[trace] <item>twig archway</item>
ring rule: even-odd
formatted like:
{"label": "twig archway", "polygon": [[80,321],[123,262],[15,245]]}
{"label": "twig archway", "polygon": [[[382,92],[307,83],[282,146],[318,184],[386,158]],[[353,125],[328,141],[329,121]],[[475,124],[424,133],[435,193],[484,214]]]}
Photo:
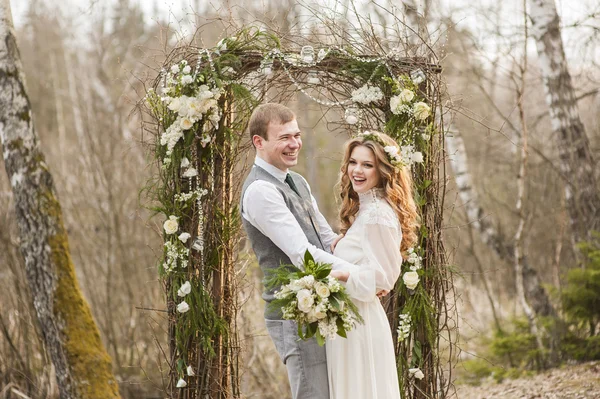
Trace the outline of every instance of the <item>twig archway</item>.
{"label": "twig archway", "polygon": [[299,92],[326,108],[338,108],[342,116],[337,126],[350,134],[372,129],[386,132],[398,142],[401,150],[397,157],[408,167],[412,167],[416,199],[422,218],[419,245],[408,253],[403,267],[404,281],[400,281],[387,303],[389,318],[397,339],[396,348],[403,397],[446,397],[450,385],[439,354],[440,336],[448,330],[445,294],[451,286],[441,234],[444,186],[443,159],[443,129],[434,122],[439,111],[440,67],[431,59],[403,57],[399,49],[384,50],[373,45],[367,55],[356,53],[352,48],[323,44],[318,47],[306,45],[295,49],[284,49],[274,34],[249,27],[223,40],[214,48],[180,47],[171,52],[161,73],[147,93],[144,105],[150,120],[143,125],[155,138],[152,149],[156,159],[157,173],[148,188],[156,212],[164,216],[164,251],[158,267],[167,301],[170,369],[167,392],[172,398],[242,398],[240,390],[241,353],[236,324],[237,309],[236,254],[240,237],[239,190],[241,179],[237,162],[249,147],[244,135],[251,112],[268,94],[284,102],[293,92]]}

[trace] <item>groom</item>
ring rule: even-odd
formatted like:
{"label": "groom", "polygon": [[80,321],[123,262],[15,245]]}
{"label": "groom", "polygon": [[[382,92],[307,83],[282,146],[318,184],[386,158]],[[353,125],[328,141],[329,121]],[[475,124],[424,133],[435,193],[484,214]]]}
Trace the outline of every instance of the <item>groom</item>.
{"label": "groom", "polygon": [[[289,171],[297,162],[302,143],[301,133],[294,113],[282,104],[268,103],[257,107],[250,118],[249,131],[256,153],[255,163],[242,188],[241,209],[243,224],[263,272],[287,264],[302,265],[305,251],[309,250],[317,262],[331,263],[334,269],[346,269],[352,267],[349,263],[331,255],[328,250],[337,237],[319,210],[306,180],[299,174]],[[306,341],[299,340],[296,322],[282,319],[280,310],[265,308],[265,316],[267,329],[288,371],[288,376],[294,399],[329,399],[329,394],[325,348],[319,346],[314,338]],[[263,299],[268,303],[274,299],[273,291],[263,292]]]}

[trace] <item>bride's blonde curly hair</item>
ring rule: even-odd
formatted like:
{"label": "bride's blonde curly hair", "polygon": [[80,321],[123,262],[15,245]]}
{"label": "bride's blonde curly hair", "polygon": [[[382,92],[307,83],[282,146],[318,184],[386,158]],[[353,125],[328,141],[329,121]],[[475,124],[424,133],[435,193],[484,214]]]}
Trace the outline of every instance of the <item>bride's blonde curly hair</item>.
{"label": "bride's blonde curly hair", "polygon": [[[344,235],[354,221],[359,208],[359,198],[352,186],[350,179],[347,174],[350,157],[355,147],[364,146],[372,150],[375,156],[375,167],[378,171],[380,176],[379,187],[383,189],[383,196],[394,210],[400,222],[402,233],[402,238],[400,250],[404,256],[407,250],[415,245],[417,238],[416,230],[419,226],[419,218],[416,205],[413,196],[413,183],[410,171],[407,167],[396,167],[391,164],[387,154],[381,144],[366,137],[359,136],[346,142],[339,184],[340,188],[341,206],[340,211],[341,231]],[[392,138],[385,134],[377,132],[378,136],[385,145],[398,147],[398,145]]]}

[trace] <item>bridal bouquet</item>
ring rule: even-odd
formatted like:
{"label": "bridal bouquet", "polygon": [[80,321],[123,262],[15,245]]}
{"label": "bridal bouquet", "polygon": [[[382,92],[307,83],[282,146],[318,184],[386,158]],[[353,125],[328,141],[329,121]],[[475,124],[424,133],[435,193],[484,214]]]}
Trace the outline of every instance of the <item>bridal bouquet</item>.
{"label": "bridal bouquet", "polygon": [[326,339],[333,339],[338,335],[346,338],[346,332],[352,329],[356,322],[364,323],[357,308],[350,298],[345,289],[338,280],[330,276],[331,264],[316,263],[307,249],[302,270],[292,265],[284,265],[269,272],[265,279],[265,285],[267,289],[281,288],[274,293],[275,299],[268,305],[282,310],[284,319],[297,321],[298,327],[298,334],[301,339],[306,339],[316,336],[318,344],[322,346]]}

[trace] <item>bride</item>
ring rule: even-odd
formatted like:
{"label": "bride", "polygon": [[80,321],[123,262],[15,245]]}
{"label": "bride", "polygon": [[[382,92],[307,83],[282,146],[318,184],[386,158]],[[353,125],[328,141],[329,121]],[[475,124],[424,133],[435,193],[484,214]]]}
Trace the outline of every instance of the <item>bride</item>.
{"label": "bride", "polygon": [[397,164],[394,150],[398,151],[398,146],[388,135],[375,132],[366,132],[347,142],[341,169],[341,195],[342,203],[340,213],[343,237],[336,246],[333,254],[357,266],[354,270],[332,271],[331,275],[345,282],[347,291],[360,311],[365,323],[359,324],[347,334],[347,338],[328,341],[326,345],[330,399],[400,399],[400,394],[391,329],[383,307],[378,298],[378,293],[386,293],[392,290],[401,272],[402,254],[416,242],[417,212],[413,197],[412,180],[408,168]]}

